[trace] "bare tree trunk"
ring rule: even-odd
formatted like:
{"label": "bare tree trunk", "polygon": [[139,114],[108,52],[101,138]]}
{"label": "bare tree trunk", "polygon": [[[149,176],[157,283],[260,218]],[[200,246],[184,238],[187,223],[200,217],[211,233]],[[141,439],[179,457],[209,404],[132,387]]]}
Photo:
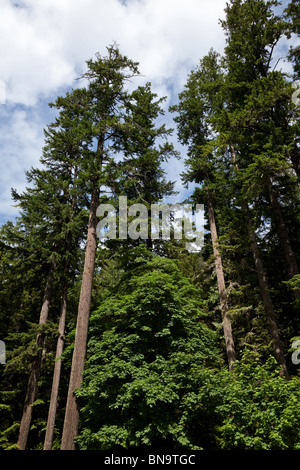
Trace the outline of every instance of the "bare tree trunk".
{"label": "bare tree trunk", "polygon": [[275,358],[282,369],[282,373],[288,380],[289,377],[282,343],[280,337],[276,320],[272,300],[270,294],[266,277],[262,262],[260,256],[255,234],[248,211],[248,207],[244,207],[246,215],[248,231],[250,238],[250,242],[255,264],[265,311],[269,326],[269,329],[272,340],[272,344]]}
{"label": "bare tree trunk", "polygon": [[64,344],[64,339],[65,325],[67,305],[67,295],[68,289],[67,280],[65,280],[62,297],[61,306],[61,312],[59,326],[59,336],[57,342],[55,361],[54,367],[52,387],[49,409],[46,432],[45,437],[44,446],[44,450],[51,450],[52,448],[54,430],[57,407],[59,386],[60,381],[61,369],[61,362],[60,358],[63,352]]}
{"label": "bare tree trunk", "polygon": [[[52,387],[49,408],[46,431],[44,443],[44,450],[51,450],[52,448],[55,423],[58,401],[58,397],[60,380],[62,363],[60,358],[63,352],[64,346],[64,340],[67,306],[68,284],[68,276],[70,265],[70,259],[69,256],[65,263],[63,279],[63,287],[61,303],[59,326],[59,335],[57,341],[55,360],[54,367]],[[66,247],[66,253],[71,249],[72,236],[70,231],[67,236]],[[73,193],[71,200],[71,220],[75,207],[76,195]],[[72,171],[73,167],[70,165],[68,170],[70,181],[72,178]],[[77,176],[77,168],[75,165],[74,170],[73,186]],[[64,192],[64,202],[66,205],[67,201],[68,193]]]}
{"label": "bare tree trunk", "polygon": [[[277,196],[275,191],[272,187],[272,183],[269,178],[268,185],[271,205],[274,213],[277,231],[279,238],[285,261],[287,272],[290,279],[299,273],[299,270],[293,249],[291,245],[290,240],[283,217],[281,208],[279,204]],[[294,292],[295,297],[300,300],[300,289],[296,289]]]}
{"label": "bare tree trunk", "polygon": [[[27,443],[32,417],[32,405],[34,402],[36,397],[38,382],[42,358],[42,346],[44,342],[44,334],[41,333],[37,335],[36,343],[39,349],[37,355],[33,361],[29,378],[25,400],[23,410],[22,418],[20,423],[19,434],[17,443],[19,450],[25,450]],[[55,261],[53,257],[52,265],[47,280],[39,321],[39,325],[46,324],[48,317],[51,295],[53,278],[53,274],[55,267]]]}
{"label": "bare tree trunk", "polygon": [[75,445],[74,440],[78,433],[79,417],[79,413],[74,392],[81,385],[86,352],[88,329],[93,280],[97,244],[96,235],[96,230],[97,222],[96,213],[99,202],[99,187],[94,187],[91,198],[85,259],[78,310],[75,340],[67,401],[61,446],[61,450],[75,450]]}
{"label": "bare tree trunk", "polygon": [[[282,369],[282,374],[289,380],[289,376],[285,359],[283,347],[279,333],[272,301],[263,264],[261,259],[254,229],[253,228],[248,206],[246,203],[242,203],[242,208],[245,213],[248,232],[250,239],[250,243],[257,274],[265,312],[269,326],[269,330],[272,340],[272,344],[275,358]],[[235,169],[238,170],[238,166],[236,160],[235,148],[231,145],[230,148],[231,156]]]}
{"label": "bare tree trunk", "polygon": [[218,237],[212,201],[209,192],[207,194],[208,214],[211,234],[216,273],[219,293],[223,327],[226,349],[229,370],[232,370],[236,359],[234,342],[233,338],[231,322],[228,306],[228,302],[227,297],[224,277],[223,270],[222,261],[220,253],[218,246]]}

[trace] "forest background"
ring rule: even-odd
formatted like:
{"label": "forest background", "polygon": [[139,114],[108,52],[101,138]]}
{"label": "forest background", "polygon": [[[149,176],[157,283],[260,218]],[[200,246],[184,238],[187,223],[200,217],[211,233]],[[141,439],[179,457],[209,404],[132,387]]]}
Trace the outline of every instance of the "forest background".
{"label": "forest background", "polygon": [[[298,362],[300,290],[299,259],[299,104],[298,100],[299,60],[299,3],[293,0],[277,15],[278,1],[232,0],[227,4],[221,26],[227,44],[222,54],[210,48],[193,69],[175,103],[170,108],[176,127],[174,132],[164,124],[164,98],[153,92],[151,83],[133,86],[140,73],[138,63],[124,55],[116,44],[107,46],[107,52],[86,61],[86,69],[79,78],[81,85],[56,98],[50,105],[56,117],[46,128],[41,165],[27,170],[28,187],[23,191],[11,190],[19,211],[16,219],[1,225],[1,334],[6,346],[6,363],[1,365],[1,449],[113,449],[152,446],[169,449],[299,449],[299,373]],[[186,251],[184,240],[118,239],[100,243],[96,235],[98,205],[106,202],[117,205],[119,197],[126,195],[131,204],[142,203],[147,207],[175,195],[173,182],[166,177],[166,163],[183,157],[182,183],[193,187],[187,202],[204,204],[207,221],[204,246],[198,254]],[[292,73],[280,70],[276,48],[284,36],[292,43],[286,57]],[[174,133],[184,150],[184,158],[170,139]]]}

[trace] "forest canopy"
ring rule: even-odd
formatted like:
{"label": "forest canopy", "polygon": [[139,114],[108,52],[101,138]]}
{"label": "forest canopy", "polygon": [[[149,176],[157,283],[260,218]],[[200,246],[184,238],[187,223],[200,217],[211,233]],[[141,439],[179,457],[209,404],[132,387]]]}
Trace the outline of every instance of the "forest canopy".
{"label": "forest canopy", "polygon": [[[44,129],[44,145],[39,168],[29,168],[25,176],[29,186],[21,193],[12,188],[12,199],[19,209],[16,221],[3,224],[0,230],[0,336],[6,357],[0,361],[0,449],[5,450],[95,450],[134,449],[142,446],[176,450],[300,450],[300,322],[300,219],[299,184],[300,162],[299,121],[300,46],[290,46],[286,56],[291,72],[282,71],[276,58],[280,39],[299,39],[300,3],[291,0],[281,14],[276,14],[277,0],[229,0],[225,10],[225,19],[219,22],[227,42],[223,53],[210,49],[186,78],[186,84],[169,110],[174,120],[174,130],[167,127],[163,105],[166,99],[153,92],[151,83],[135,87],[135,78],[140,75],[139,64],[121,53],[117,44],[108,45],[106,54],[89,59],[79,85],[48,105],[56,112],[56,119]],[[187,199],[177,203],[204,206],[205,220],[202,249],[187,250],[186,233],[176,238],[176,213],[170,213],[170,237],[151,237],[151,206],[164,203],[168,196],[176,197],[174,181],[169,181],[165,166],[175,158],[183,160],[182,184],[195,188]],[[109,207],[115,208],[115,236],[99,239],[96,226],[109,212]],[[133,209],[121,218],[119,201],[122,196]],[[180,154],[170,139],[174,133],[185,152]],[[135,238],[126,230],[134,223]]]}

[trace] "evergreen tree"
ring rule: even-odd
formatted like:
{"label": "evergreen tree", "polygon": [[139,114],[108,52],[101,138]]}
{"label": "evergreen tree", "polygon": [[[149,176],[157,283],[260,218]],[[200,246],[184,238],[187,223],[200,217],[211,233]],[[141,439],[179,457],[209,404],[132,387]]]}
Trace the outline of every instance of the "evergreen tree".
{"label": "evergreen tree", "polygon": [[[37,285],[45,278],[44,293],[41,297],[42,304],[38,321],[40,330],[36,338],[36,353],[33,357],[18,438],[18,448],[22,450],[26,448],[33,410],[33,404],[36,398],[43,353],[45,349],[45,326],[48,321],[50,306],[51,302],[56,303],[54,292],[56,289],[66,297],[67,293],[67,288],[60,289],[60,282],[66,285],[70,282],[70,276],[78,267],[78,244],[84,232],[82,221],[82,200],[77,200],[75,205],[76,193],[76,159],[79,155],[78,146],[81,135],[70,143],[70,126],[74,128],[74,113],[69,119],[69,127],[66,131],[66,122],[64,132],[55,130],[66,117],[61,115],[59,119],[45,131],[46,140],[41,161],[44,165],[44,169],[32,169],[27,172],[27,181],[32,184],[24,193],[20,195],[13,191],[13,196],[21,211],[14,229],[6,229],[6,241],[12,245],[13,251],[23,251],[22,269],[41,265],[42,269]],[[56,314],[52,321],[58,321]],[[77,91],[76,95],[82,93]]]}
{"label": "evergreen tree", "polygon": [[[289,164],[286,160],[286,148],[293,145],[293,134],[287,125],[293,112],[293,106],[287,102],[288,86],[282,74],[270,71],[274,48],[285,30],[285,22],[273,14],[272,8],[278,2],[264,2],[255,0],[243,1],[232,0],[226,9],[226,19],[221,23],[227,35],[227,42],[224,59],[219,59],[217,54],[213,51],[201,61],[199,68],[190,75],[185,91],[179,96],[180,104],[172,109],[179,111],[179,117],[175,118],[179,125],[179,137],[183,143],[189,145],[188,171],[185,177],[185,181],[195,181],[202,184],[201,195],[208,182],[213,183],[214,190],[222,191],[222,198],[217,203],[223,240],[227,239],[233,250],[232,227],[238,240],[242,238],[238,225],[234,226],[234,220],[241,226],[241,215],[246,222],[249,242],[252,251],[273,345],[275,356],[282,367],[284,375],[288,377],[282,342],[279,336],[278,326],[255,231],[254,213],[262,218],[263,197],[269,197],[272,210],[272,218],[285,256],[287,272],[290,278],[298,274],[297,262],[285,224],[277,190],[279,177],[282,191],[283,178],[287,187],[292,187],[293,179]],[[254,178],[259,178],[260,183],[255,192],[249,189],[249,185],[253,186]],[[231,184],[224,192],[224,185],[221,181],[222,175]],[[212,212],[211,194],[207,199],[208,212]],[[209,215],[212,237],[215,230]],[[254,204],[253,216],[248,208]],[[232,220],[226,227],[229,213]],[[257,211],[257,200],[261,210]],[[260,184],[263,176],[264,185]],[[231,225],[231,236],[228,230]],[[225,201],[225,193],[229,199]],[[295,290],[296,298],[299,293]]]}
{"label": "evergreen tree", "polygon": [[110,175],[109,183],[118,208],[118,196],[127,196],[127,206],[135,204],[142,204],[147,209],[148,227],[148,236],[144,240],[142,236],[136,240],[128,239],[123,241],[119,240],[115,243],[109,243],[109,249],[114,250],[124,246],[124,256],[129,248],[140,243],[146,243],[148,247],[154,250],[162,249],[162,242],[151,240],[151,204],[161,203],[167,196],[174,195],[174,183],[166,180],[165,171],[161,166],[173,157],[178,158],[179,154],[175,150],[173,144],[169,143],[168,138],[174,129],[166,129],[165,124],[159,125],[158,119],[165,114],[162,107],[164,98],[159,98],[151,90],[151,84],[147,82],[146,86],[140,86],[130,94],[126,108],[126,112],[120,134],[120,143],[118,149],[122,157],[120,161],[112,163],[108,169]]}
{"label": "evergreen tree", "polygon": [[[41,266],[38,271],[40,276],[37,285],[44,286],[44,294],[41,293],[41,307],[38,319],[39,327],[36,338],[35,352],[32,358],[32,365],[30,373],[20,427],[18,442],[19,449],[25,449],[31,422],[33,407],[37,392],[37,388],[41,365],[43,351],[45,347],[45,327],[48,321],[50,305],[53,300],[53,292],[58,283],[64,267],[66,258],[72,253],[74,246],[66,246],[65,239],[70,228],[65,222],[66,207],[68,203],[66,193],[61,191],[64,177],[63,173],[58,180],[52,171],[32,169],[27,175],[34,186],[21,195],[14,194],[14,198],[19,201],[22,213],[13,229],[12,225],[9,231],[6,231],[6,242],[10,243],[14,252],[23,251],[22,270],[26,267],[32,270],[37,266]],[[26,317],[24,322],[29,322],[30,318]],[[74,258],[74,254],[72,254],[72,263]],[[30,320],[35,323],[37,319]],[[57,317],[52,320],[56,322]],[[23,239],[23,246],[20,244]]]}
{"label": "evergreen tree", "polygon": [[199,203],[203,201],[199,197],[205,198],[207,205],[207,210],[210,229],[219,294],[226,350],[229,369],[232,369],[235,358],[235,349],[227,295],[221,253],[219,247],[217,227],[215,218],[214,203],[219,178],[218,173],[218,163],[213,151],[213,141],[211,127],[211,104],[204,96],[202,84],[218,79],[217,56],[212,50],[210,56],[203,60],[203,68],[199,68],[196,73],[191,73],[185,90],[179,96],[179,104],[171,108],[179,114],[174,119],[178,126],[178,136],[181,142],[188,146],[188,157],[185,162],[188,169],[184,177],[186,182],[193,181],[202,185],[201,191],[196,190],[197,196],[193,198]]}
{"label": "evergreen tree", "polygon": [[65,234],[65,258],[63,271],[61,279],[62,291],[58,332],[51,393],[44,446],[44,450],[51,450],[53,441],[56,413],[58,402],[60,379],[62,366],[61,357],[63,353],[67,307],[68,289],[71,283],[69,272],[73,271],[74,276],[74,257],[71,252],[78,242],[78,223],[81,219],[76,214],[76,207],[85,207],[85,185],[78,181],[79,159],[86,145],[86,137],[80,116],[82,116],[83,90],[74,90],[64,98],[58,98],[56,104],[51,103],[52,107],[57,106],[60,111],[55,123],[49,126],[46,135],[46,144],[44,149],[43,162],[56,172],[66,169],[69,175],[69,185],[64,191],[64,198],[69,200],[68,210],[64,212],[64,223],[68,228]]}
{"label": "evergreen tree", "polygon": [[[150,82],[129,92],[126,81],[138,73],[138,64],[123,56],[115,45],[107,47],[107,54],[88,61],[83,85],[50,103],[57,113],[54,122],[46,127],[41,169],[33,168],[26,172],[29,187],[21,194],[11,191],[20,212],[15,223],[7,222],[0,230],[0,339],[6,342],[7,364],[0,367],[0,449],[102,449],[115,451],[149,445],[170,452],[188,449],[299,449],[299,383],[297,366],[289,358],[289,343],[299,338],[300,277],[299,176],[299,108],[295,86],[299,77],[299,47],[290,48],[288,57],[294,73],[282,73],[275,59],[280,39],[299,36],[299,1],[291,0],[280,15],[278,0],[229,0],[221,24],[227,41],[222,57],[212,49],[189,75],[177,105],[173,106],[179,141],[188,148],[182,182],[197,184],[188,202],[205,203],[207,220],[205,243],[200,253],[188,253],[182,240],[151,240],[151,204],[162,203],[166,196],[174,195],[174,184],[167,180],[163,165],[179,155],[169,141],[172,131],[164,125],[163,99],[152,92]],[[97,209],[102,202],[115,206],[117,223],[120,196],[127,196],[127,206],[134,206],[114,239],[96,241]],[[134,227],[135,238],[128,233],[128,227]]]}
{"label": "evergreen tree", "polygon": [[[286,9],[285,10],[285,17],[288,23],[287,32],[288,38],[293,34],[299,36],[300,32],[300,23],[299,19],[300,15],[300,8],[298,0],[291,0]],[[295,75],[294,78],[299,78],[300,74],[300,46],[290,47],[289,59],[293,62]]]}
{"label": "evergreen tree", "polygon": [[88,105],[85,111],[88,124],[87,140],[90,144],[83,159],[81,176],[89,183],[89,193],[90,198],[89,217],[84,264],[77,318],[76,333],[69,386],[61,448],[65,450],[74,449],[74,439],[77,434],[79,419],[79,412],[73,391],[80,386],[84,366],[93,281],[97,246],[96,233],[97,220],[96,215],[100,194],[100,186],[107,183],[107,174],[105,168],[105,164],[109,158],[121,124],[122,112],[122,107],[126,103],[127,95],[124,89],[124,84],[127,79],[138,73],[136,63],[121,55],[117,47],[111,45],[108,49],[108,56],[103,58],[98,54],[95,60],[87,61],[88,69],[84,76],[89,82],[87,90]]}
{"label": "evergreen tree", "polygon": [[237,151],[239,170],[244,172],[244,178],[253,182],[260,174],[259,185],[262,193],[268,197],[272,210],[272,220],[275,225],[285,260],[287,273],[290,278],[299,273],[297,260],[284,217],[284,208],[281,203],[281,193],[295,183],[291,166],[287,158],[287,148],[294,148],[294,133],[289,124],[295,112],[291,97],[291,90],[282,73],[271,70],[274,48],[286,30],[285,22],[273,13],[272,8],[278,4],[277,0],[266,2],[255,0],[232,1],[226,10],[226,19],[221,23],[227,35],[227,45],[225,49],[225,62],[227,69],[227,124],[231,129],[231,140]]}
{"label": "evergreen tree", "polygon": [[[291,99],[290,85],[283,73],[274,71],[273,56],[276,45],[287,29],[283,19],[274,14],[273,9],[279,2],[250,1],[231,2],[226,11],[226,19],[221,23],[227,35],[227,45],[225,49],[226,81],[226,110],[223,114],[224,120],[220,129],[228,135],[225,139],[234,151],[239,172],[241,204],[248,219],[249,206],[255,207],[256,221],[248,222],[250,239],[266,314],[270,327],[275,355],[287,378],[288,377],[283,348],[280,340],[275,312],[266,279],[268,275],[263,267],[262,258],[255,233],[251,227],[261,224],[262,229],[267,217],[271,217],[271,223],[275,230],[284,256],[286,274],[289,279],[298,275],[298,264],[295,248],[297,242],[293,240],[293,233],[287,229],[285,200],[290,207],[291,199],[295,205],[295,222],[296,226],[299,212],[296,180],[294,171],[297,167],[295,148],[295,133],[294,120],[297,113]],[[296,299],[300,294],[297,288],[294,292]],[[256,40],[249,41],[254,33]],[[263,23],[265,28],[256,30]],[[241,37],[250,39],[242,42]]]}

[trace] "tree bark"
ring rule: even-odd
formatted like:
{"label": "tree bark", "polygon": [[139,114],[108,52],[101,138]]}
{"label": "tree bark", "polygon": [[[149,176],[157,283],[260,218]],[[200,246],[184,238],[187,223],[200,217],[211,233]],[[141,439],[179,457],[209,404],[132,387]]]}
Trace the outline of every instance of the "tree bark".
{"label": "tree bark", "polygon": [[96,230],[97,222],[96,213],[99,202],[99,186],[93,188],[91,198],[86,249],[84,267],[80,295],[76,328],[76,332],[69,385],[66,409],[61,446],[61,450],[75,450],[75,445],[74,440],[78,433],[79,417],[79,413],[74,392],[81,385],[86,352],[87,339],[93,280],[97,244],[96,235]]}
{"label": "tree bark", "polygon": [[[31,371],[29,378],[25,400],[23,410],[22,418],[20,423],[19,434],[17,444],[19,450],[25,450],[27,443],[32,417],[32,405],[35,400],[37,391],[39,374],[42,360],[42,346],[44,342],[44,334],[42,333],[37,335],[36,343],[39,350],[32,364]],[[56,263],[53,257],[52,265],[47,280],[39,321],[39,326],[47,323],[49,309],[52,289],[53,275]]]}
{"label": "tree bark", "polygon": [[[63,277],[63,286],[61,304],[59,326],[59,335],[57,341],[56,351],[53,375],[52,387],[49,407],[46,431],[44,443],[44,450],[51,450],[52,448],[55,423],[58,401],[58,397],[60,380],[62,363],[60,358],[63,352],[64,346],[64,340],[67,306],[68,284],[68,277],[70,265],[70,257],[68,257],[65,263]],[[72,238],[72,234],[68,232],[65,250],[69,252],[71,248]],[[71,220],[75,207],[76,195],[73,193],[71,200]],[[74,170],[73,185],[74,187],[77,175],[77,168],[75,165]],[[70,165],[68,170],[70,181],[72,178],[72,165]],[[64,202],[66,205],[69,191],[64,193]]]}
{"label": "tree bark", "polygon": [[248,208],[245,206],[243,207],[246,212],[247,227],[250,238],[250,242],[255,264],[261,293],[265,311],[269,326],[269,330],[272,340],[272,344],[275,358],[282,369],[282,373],[288,380],[289,377],[282,343],[280,337],[277,324],[272,301],[269,290],[266,276],[260,256],[255,234],[249,214]]}
{"label": "tree bark", "polygon": [[63,352],[64,344],[64,339],[65,325],[67,305],[67,298],[68,286],[66,280],[63,289],[61,305],[61,312],[59,326],[59,336],[57,342],[55,361],[54,368],[51,395],[48,416],[47,425],[44,444],[44,450],[51,450],[52,448],[56,414],[57,408],[59,385],[60,381],[61,369],[61,360],[60,358]]}
{"label": "tree bark", "polygon": [[[289,376],[285,359],[283,346],[280,337],[279,333],[272,301],[263,264],[261,259],[254,229],[253,228],[248,206],[246,203],[242,203],[242,208],[245,213],[248,233],[252,252],[255,264],[257,274],[265,312],[269,326],[270,335],[272,339],[272,344],[275,358],[282,369],[282,374],[289,380]],[[230,149],[232,161],[235,169],[238,171],[238,166],[236,160],[236,156],[234,146],[231,144]]]}
{"label": "tree bark", "polygon": [[[271,178],[268,181],[269,192],[271,205],[275,218],[276,226],[278,235],[283,253],[286,267],[289,278],[291,278],[300,273],[295,256],[286,227],[276,193],[272,185]],[[294,292],[295,297],[300,300],[300,289],[296,289]]]}
{"label": "tree bark", "polygon": [[231,321],[228,307],[228,303],[225,284],[221,255],[218,246],[218,237],[212,201],[208,191],[207,196],[208,214],[211,234],[216,273],[218,286],[223,327],[226,349],[229,370],[233,370],[234,362],[236,360],[235,349],[232,331]]}

